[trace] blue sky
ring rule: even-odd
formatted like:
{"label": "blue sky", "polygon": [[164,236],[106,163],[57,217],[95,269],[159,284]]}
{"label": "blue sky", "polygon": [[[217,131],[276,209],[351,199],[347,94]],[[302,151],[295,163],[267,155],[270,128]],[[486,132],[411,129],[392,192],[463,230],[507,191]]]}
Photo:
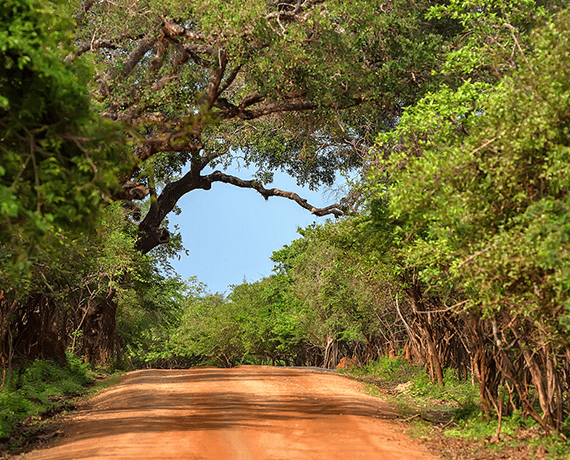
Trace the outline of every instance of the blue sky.
{"label": "blue sky", "polygon": [[[189,251],[189,257],[183,254],[180,260],[173,259],[171,263],[184,280],[194,276],[207,285],[211,292],[229,292],[229,285],[241,284],[243,280],[256,281],[272,273],[273,263],[270,259],[271,254],[298,237],[297,227],[305,227],[313,222],[324,223],[328,217],[316,217],[293,201],[275,196],[267,201],[253,189],[243,189],[226,184],[214,183],[210,191],[196,190],[187,194],[177,202],[183,213],[177,216],[172,214],[168,217],[171,225],[179,224],[185,248]],[[274,182],[266,187],[294,191],[314,206],[321,207],[337,202],[339,197],[329,190],[314,192],[298,187],[294,179],[282,173],[276,173]],[[230,169],[226,173],[245,179],[252,179],[252,173],[244,169],[238,171]]]}

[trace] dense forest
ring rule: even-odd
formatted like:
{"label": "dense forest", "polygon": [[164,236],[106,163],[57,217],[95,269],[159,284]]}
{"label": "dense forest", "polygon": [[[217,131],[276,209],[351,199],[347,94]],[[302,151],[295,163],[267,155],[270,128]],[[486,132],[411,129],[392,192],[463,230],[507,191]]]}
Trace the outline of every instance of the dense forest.
{"label": "dense forest", "polygon": [[[246,0],[238,3],[224,0],[90,1],[5,0],[0,7],[0,346],[2,389],[11,382],[14,369],[37,358],[52,358],[64,365],[74,356],[94,365],[184,367],[206,363],[227,366],[247,363],[336,367],[343,356],[364,365],[383,356],[400,356],[425,368],[434,384],[443,385],[450,374],[478,385],[482,413],[491,418],[519,411],[548,432],[568,433],[570,416],[570,13],[565,1],[537,0]],[[267,199],[290,199],[324,221],[299,231],[299,238],[273,253],[274,274],[259,281],[234,286],[228,295],[212,293],[197,279],[180,280],[168,261],[185,251],[180,235],[167,221],[182,196],[195,190],[209,190],[216,181],[251,190]],[[316,208],[295,193],[267,187],[276,171],[284,171],[312,190],[333,183],[338,172],[352,176],[349,195],[325,208]],[[236,161],[257,171],[253,178],[239,178],[223,172]]]}

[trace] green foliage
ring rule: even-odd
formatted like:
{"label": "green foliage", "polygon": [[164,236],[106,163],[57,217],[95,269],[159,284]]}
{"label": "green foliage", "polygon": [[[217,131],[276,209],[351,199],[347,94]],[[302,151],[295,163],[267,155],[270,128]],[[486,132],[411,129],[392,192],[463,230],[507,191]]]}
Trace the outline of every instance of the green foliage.
{"label": "green foliage", "polygon": [[153,264],[148,261],[139,264],[135,278],[121,294],[117,316],[117,333],[121,336],[123,343],[123,358],[128,367],[172,367],[185,366],[196,363],[192,356],[185,353],[185,349],[176,342],[175,337],[180,326],[184,309],[189,301],[202,293],[204,287],[193,278],[184,283],[179,277],[171,278],[163,276]]}
{"label": "green foliage", "polygon": [[29,275],[30,263],[29,256],[40,251],[58,253],[60,241],[77,236],[90,229],[103,202],[102,196],[116,184],[118,175],[124,166],[124,158],[119,143],[124,137],[115,125],[101,119],[92,111],[88,93],[88,85],[92,69],[84,62],[65,63],[64,58],[71,45],[73,22],[66,13],[67,3],[38,0],[8,0],[0,6],[0,153],[2,159],[0,169],[0,258],[2,265],[0,280],[4,289],[19,283],[22,276]]}
{"label": "green foliage", "polygon": [[[523,39],[513,33],[514,53],[507,60],[500,45],[496,50],[498,62],[491,62],[487,52],[499,42],[485,43],[486,51],[472,43],[468,51],[493,68],[497,78],[480,80],[483,74],[468,69],[469,76],[457,87],[445,85],[406,110],[394,132],[380,134],[377,141],[378,164],[369,178],[368,191],[374,219],[390,254],[395,272],[401,274],[405,289],[414,305],[437,304],[451,327],[458,321],[466,325],[463,332],[468,348],[480,350],[479,361],[474,363],[486,372],[493,366],[498,366],[489,374],[479,373],[482,406],[487,416],[492,403],[495,410],[503,401],[499,379],[503,378],[515,385],[521,409],[546,429],[548,424],[561,430],[564,410],[554,415],[548,404],[563,404],[567,388],[545,397],[544,384],[547,373],[560,383],[569,362],[563,357],[568,343],[568,237],[570,229],[567,224],[570,139],[568,135],[569,85],[570,18],[568,10],[560,12]],[[499,8],[490,23],[516,17],[529,26],[543,23],[547,10],[538,8],[535,15],[517,17],[521,4],[530,15],[529,2],[522,2],[507,10],[502,2],[488,2]],[[465,24],[484,21],[476,8],[464,14]],[[461,2],[452,2],[447,12],[464,6]],[[540,409],[534,402],[538,393]]]}
{"label": "green foliage", "polygon": [[[213,133],[217,143],[207,144],[207,149],[218,150],[229,146],[236,152],[243,152],[245,164],[258,168],[257,178],[267,183],[275,170],[281,170],[297,178],[299,184],[315,188],[320,184],[333,184],[336,170],[351,170],[360,165],[376,131],[391,128],[401,107],[409,104],[433,85],[430,72],[438,67],[437,54],[454,28],[439,27],[438,21],[428,22],[424,16],[430,2],[396,1],[388,7],[381,1],[350,2],[334,1],[325,3],[311,12],[310,19],[301,24],[292,24],[282,35],[261,15],[252,19],[260,26],[252,28],[263,32],[262,36],[245,40],[258,40],[268,48],[264,53],[245,61],[247,76],[240,91],[231,97],[234,104],[245,94],[261,94],[272,100],[286,100],[291,93],[302,95],[319,106],[320,115],[296,113],[274,118],[220,125],[217,130],[224,129],[224,134]],[[331,107],[353,106],[359,99],[373,104],[342,111]]]}
{"label": "green foliage", "polygon": [[240,338],[231,332],[234,325],[233,317],[223,296],[202,292],[202,295],[188,299],[187,305],[183,314],[180,327],[172,338],[185,355],[197,357],[199,360],[218,359],[224,364],[231,366],[237,357],[241,356],[238,343]]}
{"label": "green foliage", "polygon": [[[542,451],[550,460],[568,460],[568,441],[556,434],[542,435],[538,424],[518,411],[504,415],[501,421],[501,436],[497,442],[491,445],[486,442],[490,439],[495,439],[499,422],[496,418],[484,417],[479,410],[477,388],[468,380],[459,379],[452,370],[448,370],[444,387],[434,384],[421,366],[413,364],[399,356],[392,358],[384,356],[359,368],[353,368],[344,372],[363,378],[371,377],[382,381],[379,385],[372,384],[371,392],[376,395],[379,387],[385,390],[389,387],[390,400],[395,403],[401,415],[409,419],[419,418],[408,429],[408,433],[413,437],[428,439],[440,436],[442,424],[446,425],[443,432],[443,436],[460,438],[470,441],[485,442],[485,447],[496,451],[530,445],[533,452]],[[385,391],[381,393],[385,398]]]}
{"label": "green foliage", "polygon": [[396,397],[397,401],[411,403],[416,406],[429,405],[449,405],[451,410],[460,416],[455,419],[460,419],[466,416],[470,416],[474,413],[479,413],[476,403],[478,398],[477,389],[470,381],[459,378],[453,369],[446,369],[445,385],[437,385],[430,379],[423,366],[413,363],[401,356],[391,357],[384,355],[359,368],[355,368],[348,371],[350,374],[368,376],[376,378],[383,382],[389,383],[390,387],[403,388]]}
{"label": "green foliage", "polygon": [[72,309],[86,301],[81,296],[86,295],[93,300],[112,290],[116,290],[121,296],[128,287],[128,281],[137,277],[137,264],[143,264],[148,260],[143,258],[135,251],[132,224],[125,220],[125,213],[120,203],[112,203],[100,211],[97,220],[91,223],[95,231],[72,241],[62,239],[58,258],[50,257],[36,258],[43,263],[44,268],[35,271],[41,276],[30,284],[30,290],[55,293],[63,299],[66,298]]}
{"label": "green foliage", "polygon": [[568,460],[570,457],[570,442],[558,434],[553,434],[540,438],[531,439],[529,443],[530,443],[534,451],[540,451],[545,452],[548,459],[551,460]]}
{"label": "green foliage", "polygon": [[[306,364],[335,367],[342,356],[351,356],[357,349],[362,356],[378,354],[379,350],[389,348],[389,342],[400,332],[393,327],[394,311],[387,308],[388,296],[388,276],[374,264],[379,255],[374,246],[368,218],[354,218],[300,230],[302,237],[273,254],[276,274],[255,283],[245,283],[234,287],[227,298],[217,295],[190,296],[179,327],[171,341],[179,345],[182,355],[193,356],[198,360],[230,366],[241,363]],[[326,351],[332,340],[332,353]]]}
{"label": "green foliage", "polygon": [[[445,431],[445,435],[451,437],[457,437],[477,441],[491,438],[497,432],[498,424],[498,420],[489,420],[478,415],[465,419],[461,419],[457,421],[457,425]],[[523,418],[517,414],[503,420],[501,424],[501,433],[509,437],[516,437],[518,430],[527,429],[537,425],[533,422]]]}
{"label": "green foliage", "polygon": [[[303,237],[273,254],[272,258],[276,265],[276,274],[255,283],[245,283],[233,287],[231,294],[226,298],[204,292],[189,296],[180,324],[171,337],[170,342],[177,354],[199,361],[231,366],[241,363],[302,364],[336,366],[343,354],[347,356],[357,350],[363,355],[376,355],[379,349],[387,349],[390,340],[399,333],[389,321],[394,312],[386,308],[388,286],[385,275],[373,265],[378,255],[370,240],[363,239],[362,234],[372,237],[368,218],[346,220],[300,230]],[[332,340],[334,355],[326,351]]]}
{"label": "green foliage", "polygon": [[291,296],[288,278],[276,275],[252,284],[245,283],[233,287],[232,293],[226,299],[219,295],[211,295],[204,292],[201,296],[190,298],[183,315],[181,325],[173,339],[186,354],[194,356],[203,362],[211,362],[230,367],[240,363],[299,364],[301,357],[297,356],[305,337],[303,321],[307,319],[299,303]]}
{"label": "green foliage", "polygon": [[18,373],[13,375],[13,381],[7,382],[0,394],[0,437],[9,436],[18,422],[29,416],[34,416],[47,411],[55,409],[61,404],[60,400],[61,396],[67,396],[85,392],[85,385],[91,384],[93,380],[88,371],[88,367],[72,355],[68,355],[69,365],[64,368],[50,361],[37,360],[23,367]]}
{"label": "green foliage", "polygon": [[365,365],[359,369],[350,370],[350,373],[355,373],[372,376],[383,381],[387,381],[393,384],[405,383],[409,381],[410,378],[418,373],[418,367],[413,365],[407,360],[399,356],[391,358],[389,356],[383,355]]}
{"label": "green foliage", "polygon": [[[243,333],[247,340],[246,354],[255,356],[259,359],[269,361],[273,364],[278,363],[289,364],[298,362],[297,355],[299,346],[302,342],[306,325],[302,305],[292,296],[290,280],[284,276],[274,275],[257,283],[251,284],[246,283],[234,287],[228,299],[238,309],[251,319],[244,323]],[[250,320],[255,317],[255,321]]]}
{"label": "green foliage", "polygon": [[568,268],[566,249],[570,227],[566,226],[569,152],[568,124],[569,68],[565,65],[570,48],[566,30],[568,15],[562,13],[556,23],[533,35],[534,48],[523,69],[502,81],[501,85],[491,90],[488,86],[467,81],[456,92],[445,88],[423,100],[417,107],[406,112],[396,133],[379,137],[380,150],[394,144],[395,138],[403,139],[398,154],[392,155],[388,163],[391,185],[387,193],[393,217],[405,221],[401,235],[413,234],[414,238],[405,242],[403,253],[408,266],[422,267],[425,282],[432,282],[441,273],[462,284],[466,292],[476,294],[476,302],[487,315],[507,307],[512,314],[554,320],[552,327],[565,334],[566,314],[559,308],[567,303],[566,277]]}
{"label": "green foliage", "polygon": [[311,342],[324,348],[329,338],[347,344],[352,348],[358,343],[369,348],[370,353],[376,347],[388,347],[388,342],[399,332],[393,327],[394,311],[385,307],[389,301],[393,275],[377,262],[385,258],[376,244],[377,239],[370,224],[370,218],[365,216],[350,218],[300,230],[301,238],[273,254],[272,260],[277,263],[277,270],[288,274],[293,282],[295,296],[313,312],[314,319],[309,328]]}
{"label": "green foliage", "polygon": [[496,81],[503,75],[516,67],[515,57],[517,53],[528,47],[531,30],[549,18],[558,10],[566,6],[565,1],[507,0],[452,0],[452,1],[432,6],[427,14],[428,18],[448,19],[459,22],[465,33],[458,42],[445,56],[445,62],[440,71],[448,76],[454,74],[462,78],[471,77],[479,80]]}

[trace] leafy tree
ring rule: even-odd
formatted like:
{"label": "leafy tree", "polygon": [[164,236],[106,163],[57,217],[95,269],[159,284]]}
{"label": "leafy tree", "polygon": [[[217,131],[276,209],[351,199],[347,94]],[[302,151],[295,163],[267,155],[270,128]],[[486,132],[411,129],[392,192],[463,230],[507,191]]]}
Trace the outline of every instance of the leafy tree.
{"label": "leafy tree", "polygon": [[243,318],[240,312],[235,310],[232,304],[225,301],[224,296],[217,294],[204,293],[202,295],[189,298],[183,314],[180,326],[172,337],[183,355],[196,358],[201,361],[219,364],[230,367],[236,364],[243,356],[245,352],[240,335],[240,323]]}
{"label": "leafy tree", "polygon": [[[404,114],[396,132],[379,136],[379,149],[391,151],[391,157],[377,173],[380,197],[379,205],[387,208],[396,236],[392,239],[400,267],[416,274],[425,287],[441,293],[445,286],[460,289],[463,300],[447,310],[466,320],[465,342],[471,350],[474,368],[478,374],[482,399],[500,415],[503,409],[498,387],[502,381],[525,414],[534,418],[544,427],[560,430],[569,411],[564,402],[568,391],[562,377],[569,367],[567,356],[568,338],[567,242],[568,238],[567,211],[569,148],[568,128],[569,70],[567,57],[570,52],[569,13],[563,10],[551,22],[535,31],[526,41],[529,45],[517,47],[516,70],[501,79],[498,85],[467,80],[457,91],[446,87],[430,95]],[[539,409],[532,403],[538,395]]]}
{"label": "leafy tree", "polygon": [[246,354],[256,359],[273,364],[288,364],[301,365],[306,363],[307,357],[306,347],[307,341],[307,331],[312,319],[309,311],[293,294],[291,279],[282,275],[273,275],[255,283],[244,283],[238,286],[234,286],[228,300],[249,320],[244,323],[242,335],[247,343]]}
{"label": "leafy tree", "polygon": [[175,338],[179,331],[186,305],[202,295],[203,287],[195,278],[184,282],[178,277],[166,277],[158,270],[156,262],[147,257],[139,261],[130,281],[125,284],[119,297],[117,315],[117,331],[122,343],[122,361],[129,367],[173,367],[186,366],[197,363],[192,353],[188,353],[186,344],[178,343]]}
{"label": "leafy tree", "polygon": [[273,254],[272,260],[277,263],[278,272],[286,273],[291,280],[294,295],[310,313],[305,314],[306,325],[306,339],[318,352],[320,364],[333,368],[343,356],[352,357],[356,355],[363,363],[380,355],[399,348],[402,339],[403,325],[399,324],[391,299],[399,289],[398,282],[383,263],[385,258],[378,248],[377,235],[367,214],[356,217],[344,218],[336,222],[328,222],[321,226],[314,226],[298,231],[303,237]]}
{"label": "leafy tree", "polygon": [[293,297],[289,280],[284,275],[275,275],[252,284],[246,283],[233,287],[231,294],[226,299],[219,295],[204,294],[189,298],[179,327],[172,339],[180,348],[180,353],[198,360],[229,366],[241,363],[284,364],[304,365],[307,355],[305,348],[306,336],[304,326],[307,312],[300,303]]}
{"label": "leafy tree", "polygon": [[69,334],[82,325],[74,322],[74,315],[87,305],[73,302],[77,298],[85,302],[85,291],[93,288],[92,277],[77,282],[77,273],[85,273],[83,262],[92,261],[88,255],[90,242],[97,238],[103,205],[115,190],[127,159],[124,148],[125,137],[120,126],[96,114],[91,103],[88,86],[92,76],[92,66],[83,58],[71,63],[64,60],[71,49],[74,25],[69,14],[70,2],[38,0],[7,0],[0,5],[0,354],[3,378],[10,374],[13,360],[39,356],[54,357],[63,362]]}
{"label": "leafy tree", "polygon": [[[137,249],[145,253],[170,239],[170,232],[161,224],[183,194],[198,189],[210,189],[217,181],[255,190],[267,198],[278,195],[292,200],[317,215],[341,215],[345,208],[339,203],[318,210],[294,193],[265,188],[275,170],[283,170],[311,187],[333,183],[336,171],[360,166],[376,133],[394,125],[403,108],[431,87],[431,71],[438,67],[440,51],[447,38],[458,30],[453,20],[426,20],[425,13],[434,2],[426,0],[385,2],[379,1],[271,1],[253,0],[237,3],[224,0],[140,2],[121,0],[117,2],[85,2],[78,14],[78,44],[70,60],[90,51],[98,63],[96,96],[102,115],[125,122],[132,128],[133,156],[139,163],[125,179],[117,199],[136,200],[151,196],[150,206],[140,222]],[[244,180],[218,171],[208,172],[208,168],[224,167],[232,163],[257,167],[253,180]]]}
{"label": "leafy tree", "polygon": [[38,250],[57,252],[61,242],[90,230],[103,201],[103,194],[108,194],[117,181],[123,159],[121,149],[116,142],[124,138],[115,125],[102,119],[92,111],[87,86],[91,76],[90,67],[81,59],[71,64],[63,61],[69,51],[73,22],[66,14],[67,3],[38,0],[6,0],[0,7],[0,193],[0,285],[3,290],[11,289],[29,274],[33,253]]}
{"label": "leafy tree", "polygon": [[28,294],[15,300],[2,295],[1,323],[2,327],[2,360],[9,365],[11,359],[56,358],[65,362],[65,351],[68,346],[75,352],[83,355],[90,361],[100,361],[115,356],[117,341],[114,314],[118,305],[111,299],[117,293],[122,297],[130,280],[137,272],[140,256],[134,249],[134,237],[126,233],[124,213],[118,204],[107,206],[92,224],[96,231],[77,238],[72,242],[65,240],[59,242],[57,258],[48,251],[39,252],[34,256],[33,276],[27,284]]}

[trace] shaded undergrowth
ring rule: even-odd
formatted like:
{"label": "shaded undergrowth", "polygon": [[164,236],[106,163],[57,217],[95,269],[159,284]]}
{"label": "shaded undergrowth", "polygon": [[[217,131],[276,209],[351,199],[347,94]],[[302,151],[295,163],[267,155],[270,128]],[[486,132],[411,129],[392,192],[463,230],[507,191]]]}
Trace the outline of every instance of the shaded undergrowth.
{"label": "shaded undergrowth", "polygon": [[68,353],[67,364],[63,366],[51,360],[37,360],[25,363],[4,376],[4,384],[0,394],[0,457],[23,451],[36,443],[49,440],[61,434],[52,419],[56,416],[74,411],[77,398],[86,393],[100,388],[103,375],[100,370],[95,370],[78,358]]}

